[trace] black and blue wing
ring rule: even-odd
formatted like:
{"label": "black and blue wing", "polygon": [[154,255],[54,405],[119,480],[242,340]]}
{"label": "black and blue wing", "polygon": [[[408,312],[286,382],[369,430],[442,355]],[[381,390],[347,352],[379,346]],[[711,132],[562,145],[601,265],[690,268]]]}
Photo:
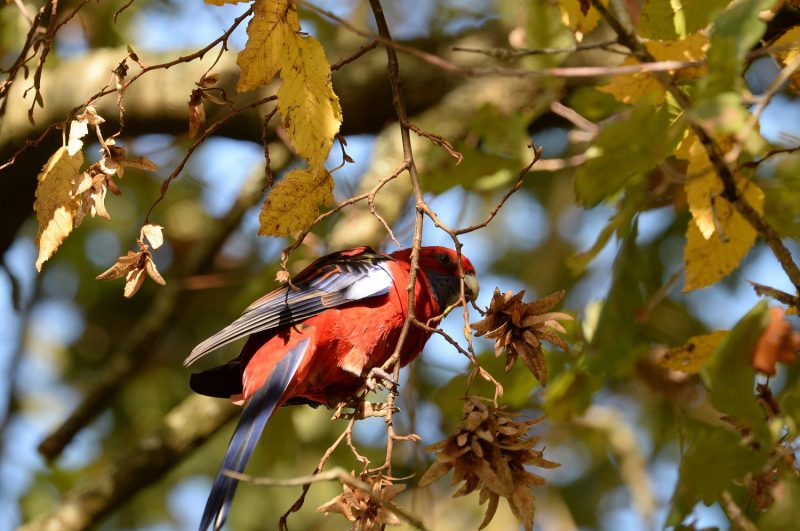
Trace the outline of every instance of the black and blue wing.
{"label": "black and blue wing", "polygon": [[206,354],[241,338],[257,333],[297,324],[326,310],[359,300],[387,294],[394,284],[386,262],[392,260],[389,256],[374,251],[366,246],[330,254],[314,262],[295,277],[292,282],[273,291],[251,304],[237,320],[196,346],[184,361],[186,367]]}

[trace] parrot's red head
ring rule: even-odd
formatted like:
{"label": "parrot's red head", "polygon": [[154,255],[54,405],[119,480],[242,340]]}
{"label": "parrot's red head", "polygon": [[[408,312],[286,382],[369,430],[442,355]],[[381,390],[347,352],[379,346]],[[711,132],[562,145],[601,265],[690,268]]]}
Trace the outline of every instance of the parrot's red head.
{"label": "parrot's red head", "polygon": [[[460,298],[460,281],[458,263],[459,258],[455,250],[449,248],[436,246],[420,247],[419,254],[419,266],[427,278],[435,295],[441,310],[455,303]],[[470,300],[474,300],[478,297],[479,287],[474,266],[466,256],[461,255],[460,260],[464,276],[465,294]],[[392,253],[393,258],[410,261],[411,249],[406,249]]]}

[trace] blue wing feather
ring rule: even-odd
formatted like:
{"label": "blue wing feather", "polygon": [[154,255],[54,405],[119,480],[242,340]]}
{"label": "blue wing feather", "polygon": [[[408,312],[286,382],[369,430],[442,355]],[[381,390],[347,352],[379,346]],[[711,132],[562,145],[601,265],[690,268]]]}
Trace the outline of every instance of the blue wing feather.
{"label": "blue wing feather", "polygon": [[264,428],[287,388],[299,366],[308,347],[309,340],[305,339],[287,353],[264,384],[251,398],[246,405],[229,444],[228,449],[215,479],[204,510],[199,529],[205,531],[211,526],[216,531],[224,524],[238,481],[226,475],[224,471],[242,472],[245,467]]}
{"label": "blue wing feather", "polygon": [[280,287],[251,304],[237,320],[195,347],[183,363],[187,366],[206,354],[250,334],[297,324],[330,308],[337,307],[358,300],[387,294],[394,283],[385,263],[391,258],[366,247],[332,254],[313,263],[299,274],[290,285]]}

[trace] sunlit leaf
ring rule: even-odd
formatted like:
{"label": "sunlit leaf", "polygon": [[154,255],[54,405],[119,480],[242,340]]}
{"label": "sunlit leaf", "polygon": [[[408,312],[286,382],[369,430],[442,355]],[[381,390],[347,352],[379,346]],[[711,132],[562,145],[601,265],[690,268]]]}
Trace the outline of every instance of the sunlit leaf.
{"label": "sunlit leaf", "polygon": [[[755,229],[720,195],[710,192],[704,200],[698,199],[694,203],[690,199],[690,205],[695,204],[699,213],[700,223],[693,220],[689,222],[686,237],[685,259],[686,277],[684,288],[686,292],[706,287],[719,281],[737,268],[754,244],[757,235]],[[764,194],[754,182],[741,180],[742,196],[759,213],[763,212]],[[690,180],[687,184],[687,196],[700,197],[700,193],[690,192],[690,189],[702,187],[710,190],[721,189],[721,183],[715,184],[720,180],[711,175]],[[701,231],[700,225],[710,235],[706,238]]]}
{"label": "sunlit leaf", "polygon": [[[613,76],[607,84],[598,86],[597,90],[613,95],[619,101],[625,103],[634,103],[645,97],[653,104],[660,104],[664,102],[667,88],[650,73],[644,72]],[[645,46],[657,61],[697,61],[705,58],[705,54],[708,47],[708,39],[705,35],[695,34],[680,40],[670,41],[651,41],[645,42]],[[696,67],[678,70],[672,75],[676,81],[697,78],[705,71],[703,67]],[[635,58],[627,57],[622,64],[631,65],[639,63]]]}
{"label": "sunlit leaf", "polygon": [[260,227],[259,234],[270,236],[287,236],[307,228],[317,218],[320,206],[331,204],[333,200],[333,179],[324,168],[314,170],[308,169],[296,169],[286,174],[281,181],[277,183],[269,193],[259,216]]}
{"label": "sunlit leaf", "polygon": [[728,332],[727,330],[721,330],[707,334],[691,337],[684,346],[671,349],[667,352],[658,360],[658,364],[665,368],[681,371],[690,374],[694,374],[700,371],[705,365]]}
{"label": "sunlit leaf", "polygon": [[248,38],[245,49],[240,52],[236,62],[242,71],[236,87],[237,91],[242,92],[255,89],[270,82],[280,69],[292,66],[291,57],[301,38],[296,34],[300,29],[299,17],[296,10],[288,0],[256,0],[254,6],[255,12],[247,28]]}
{"label": "sunlit leaf", "polygon": [[[574,31],[583,34],[588,33],[594,29],[601,19],[601,15],[596,9],[590,8],[586,13],[579,0],[560,0],[559,4],[562,20],[564,24]],[[608,5],[608,0],[602,0],[603,5]]]}
{"label": "sunlit leaf", "polygon": [[667,41],[682,38],[704,28],[712,21],[715,14],[729,4],[731,0],[705,0],[701,1],[687,0],[648,0],[645,4],[638,21],[637,30],[642,37]]}
{"label": "sunlit leaf", "polygon": [[312,37],[296,39],[296,45],[289,52],[288,63],[281,73],[282,83],[277,93],[281,124],[298,154],[308,160],[312,166],[322,164],[326,159],[342,121],[342,115],[338,97],[333,91],[330,76],[330,66],[320,43]]}
{"label": "sunlit leaf", "polygon": [[42,264],[52,256],[73,229],[75,215],[81,200],[73,195],[83,161],[82,151],[78,150],[71,155],[66,147],[60,147],[49,159],[39,174],[34,205],[38,224],[36,241],[39,251],[36,263],[37,270],[41,271]]}

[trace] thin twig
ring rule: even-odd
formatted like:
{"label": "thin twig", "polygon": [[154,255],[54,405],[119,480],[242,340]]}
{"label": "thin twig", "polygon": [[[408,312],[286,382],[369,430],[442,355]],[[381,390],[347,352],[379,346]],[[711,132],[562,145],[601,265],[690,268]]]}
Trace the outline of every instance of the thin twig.
{"label": "thin twig", "polygon": [[555,47],[534,49],[520,48],[513,49],[499,48],[491,48],[453,47],[452,50],[456,51],[481,54],[500,59],[506,59],[522,57],[534,55],[554,55],[572,53],[591,50],[602,49],[609,51],[616,51],[610,48],[618,44],[616,40],[609,40],[596,43],[583,43],[568,47]]}
{"label": "thin twig", "polygon": [[152,203],[145,216],[144,223],[149,223],[149,218],[155,208],[165,197],[167,191],[172,181],[177,178],[196,149],[210,136],[218,130],[230,120],[239,114],[248,110],[255,108],[271,101],[275,101],[278,97],[273,95],[262,98],[258,100],[234,109],[228,114],[218,121],[206,128],[203,132],[194,142],[189,148],[182,159],[166,179],[161,184],[159,197]]}
{"label": "thin twig", "polygon": [[596,67],[558,67],[535,70],[524,70],[500,67],[470,67],[459,65],[434,54],[420,50],[411,46],[405,45],[357,27],[346,20],[305,0],[294,0],[299,4],[314,12],[332,20],[351,31],[363,37],[376,40],[383,46],[418,58],[444,71],[463,76],[472,77],[499,76],[503,77],[574,78],[599,77],[646,72],[664,72],[692,68],[703,65],[705,61],[657,61],[653,60],[642,64]]}
{"label": "thin twig", "polygon": [[373,49],[377,48],[378,44],[377,40],[371,40],[368,44],[364,45],[355,52],[349,56],[343,58],[331,65],[331,71],[335,71],[352,62],[358,59]]}
{"label": "thin twig", "polygon": [[[164,323],[178,319],[189,292],[180,289],[180,282],[169,284],[141,315],[139,320],[131,324],[130,333],[117,344],[108,364],[104,365],[101,373],[92,382],[92,387],[85,393],[81,402],[59,426],[39,444],[39,451],[46,459],[55,459],[80,431],[89,424],[112,403],[115,396],[134,375],[144,367],[157,353],[158,338],[165,333]],[[175,273],[177,277],[189,277],[209,271],[213,264],[213,260],[231,232],[236,229],[246,211],[260,200],[260,187],[243,187],[239,197],[223,218],[216,224],[214,234],[203,240],[183,262],[177,265]]]}
{"label": "thin twig", "polygon": [[225,474],[232,478],[249,483],[255,486],[277,486],[282,487],[307,486],[313,483],[329,481],[338,481],[362,492],[367,495],[370,501],[388,509],[417,529],[422,530],[427,529],[422,522],[415,516],[374,492],[369,484],[355,477],[342,468],[337,467],[328,471],[315,474],[309,476],[283,479],[259,478],[227,470]]}
{"label": "thin twig", "polygon": [[[253,13],[252,5],[248,10],[235,19],[225,32],[206,46],[191,54],[180,57],[174,60],[146,67],[128,80],[120,87],[122,91],[126,90],[141,77],[148,72],[160,69],[166,69],[181,63],[186,63],[202,58],[209,51],[221,43],[226,48],[229,37],[240,24]],[[0,166],[0,170],[13,165],[19,155],[32,146],[36,146],[55,128],[64,128],[69,122],[80,110],[104,97],[118,91],[116,84],[112,87],[110,83],[92,95],[84,102],[72,108],[64,121],[51,124],[35,141],[27,140],[14,154],[10,159]],[[3,115],[7,98],[7,94],[17,70],[33,58],[23,59],[22,53],[19,60],[11,67],[9,77],[0,84],[0,117]],[[29,39],[33,40],[34,27],[29,34]],[[41,11],[36,20],[37,25],[41,15]],[[123,60],[124,64],[130,54]],[[30,45],[26,41],[26,46]]]}
{"label": "thin twig", "polygon": [[748,519],[743,510],[738,505],[728,490],[726,489],[721,492],[722,505],[735,528],[740,531],[758,531],[758,529],[754,523]]}
{"label": "thin twig", "polygon": [[554,100],[550,106],[550,110],[555,114],[567,120],[580,129],[589,133],[596,134],[601,129],[598,125],[582,116],[578,112],[571,108],[556,100]]}
{"label": "thin twig", "polygon": [[767,88],[764,93],[760,95],[756,104],[750,112],[749,118],[745,124],[735,135],[736,142],[729,152],[725,156],[725,161],[729,164],[735,164],[739,157],[743,149],[745,143],[757,126],[763,113],[768,105],[785,84],[800,67],[800,55],[797,55],[791,62],[787,64],[773,80]]}
{"label": "thin twig", "polygon": [[[334,443],[330,445],[321,458],[316,468],[312,473],[312,476],[319,474],[323,469],[328,460],[333,453],[352,430],[355,420],[353,417]],[[301,494],[291,507],[281,516],[278,523],[278,527],[280,531],[288,531],[288,526],[287,521],[289,516],[294,512],[296,512],[303,506],[306,496],[312,482],[303,485]]]}
{"label": "thin twig", "polygon": [[[393,96],[393,103],[398,117],[404,160],[404,164],[407,168],[416,204],[414,231],[410,261],[409,283],[407,288],[408,296],[408,306],[405,319],[393,353],[380,368],[385,371],[393,368],[395,382],[399,380],[400,359],[404,344],[415,318],[415,295],[419,264],[419,251],[422,239],[423,213],[420,207],[424,202],[420,181],[412,149],[408,116],[402,91],[399,73],[399,64],[395,49],[386,43],[393,43],[380,0],[370,0],[370,4],[382,43],[386,51],[388,74]],[[387,431],[386,459],[384,466],[387,475],[391,475],[393,445],[396,437],[393,422],[394,401],[396,396],[396,388],[390,388],[387,400],[387,410],[385,420]]]}

